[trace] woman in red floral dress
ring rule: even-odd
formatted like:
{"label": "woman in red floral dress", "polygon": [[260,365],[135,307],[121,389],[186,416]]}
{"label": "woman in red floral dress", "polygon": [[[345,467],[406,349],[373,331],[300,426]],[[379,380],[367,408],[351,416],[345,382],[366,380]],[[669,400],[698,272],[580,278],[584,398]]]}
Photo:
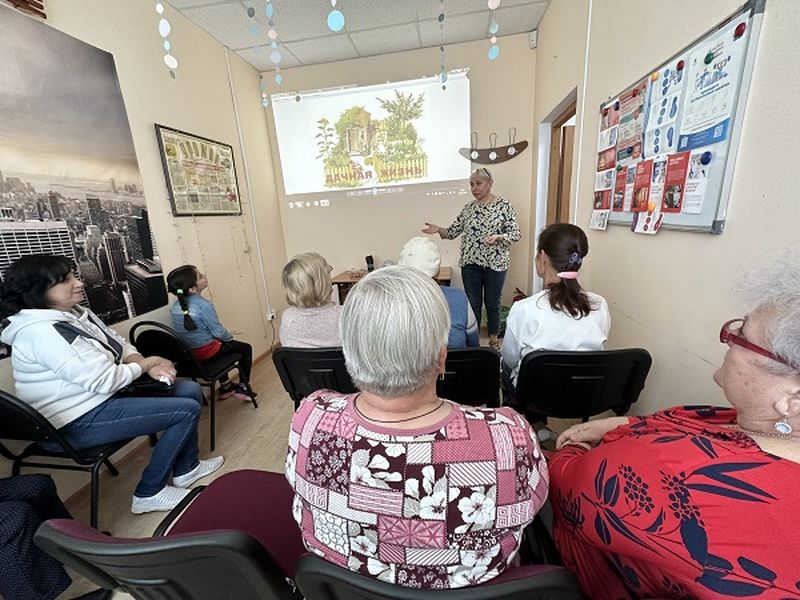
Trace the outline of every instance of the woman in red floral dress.
{"label": "woman in red floral dress", "polygon": [[665,598],[718,598],[747,597],[763,599],[800,598],[800,395],[800,289],[783,282],[773,285],[774,294],[743,318],[726,322],[719,337],[729,347],[723,363],[713,377],[734,409],[709,407],[673,408],[648,417],[619,417],[589,422],[569,428],[558,440],[559,451],[550,459],[551,499],[555,512],[554,535],[566,565],[578,573],[583,589],[592,599]]}

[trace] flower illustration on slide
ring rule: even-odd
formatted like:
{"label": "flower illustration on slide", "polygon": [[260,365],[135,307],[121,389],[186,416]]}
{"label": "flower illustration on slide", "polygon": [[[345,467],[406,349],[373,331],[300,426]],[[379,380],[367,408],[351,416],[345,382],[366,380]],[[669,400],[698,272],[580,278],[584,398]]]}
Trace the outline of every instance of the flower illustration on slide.
{"label": "flower illustration on slide", "polygon": [[495,511],[495,501],[491,498],[478,492],[473,492],[469,498],[463,498],[459,500],[458,507],[461,512],[462,518],[466,523],[473,523],[477,525],[485,525],[493,520]]}

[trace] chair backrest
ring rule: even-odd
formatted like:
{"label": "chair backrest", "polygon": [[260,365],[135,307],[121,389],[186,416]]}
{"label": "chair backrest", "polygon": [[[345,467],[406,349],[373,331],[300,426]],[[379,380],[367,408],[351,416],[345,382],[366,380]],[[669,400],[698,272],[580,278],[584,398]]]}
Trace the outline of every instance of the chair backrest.
{"label": "chair backrest", "polygon": [[150,356],[157,355],[171,360],[178,368],[188,366],[199,367],[190,347],[183,341],[173,329],[159,322],[146,320],[136,322],[130,330],[129,335],[131,342],[143,356]]}
{"label": "chair backrest", "polygon": [[339,600],[343,599],[376,600],[543,600],[547,599],[576,600],[584,598],[574,575],[562,567],[546,565],[527,566],[510,569],[492,581],[476,586],[447,590],[424,590],[392,584],[361,575],[328,562],[314,555],[306,554],[299,561],[295,581],[306,600]]}
{"label": "chair backrest", "polygon": [[223,597],[241,600],[289,600],[292,596],[291,588],[269,555],[260,543],[245,533],[237,531],[213,531],[156,538],[124,539],[106,536],[83,524],[72,520],[58,519],[44,522],[33,536],[37,545],[66,565],[105,589],[118,589],[140,600],[168,599],[215,600]]}
{"label": "chair backrest", "polygon": [[[33,442],[52,441],[59,443],[62,447],[65,453],[74,459],[78,460],[77,454],[73,448],[49,421],[35,409],[10,393],[0,390],[0,439],[13,440],[21,440]],[[16,456],[0,443],[0,454],[11,460]]]}
{"label": "chair backrest", "polygon": [[653,361],[647,350],[639,348],[596,351],[556,351],[542,350],[529,353],[522,359],[517,386],[517,399],[522,409],[526,412],[561,418],[580,418],[584,420],[610,409],[621,415],[627,413],[633,403],[637,401]]}
{"label": "chair backrest", "polygon": [[280,347],[273,350],[272,357],[279,376],[284,387],[296,405],[306,396],[320,389],[329,389],[344,393],[352,393],[358,391],[354,385],[345,367],[344,355],[341,348],[300,348]]}
{"label": "chair backrest", "polygon": [[469,348],[449,349],[446,361],[444,378],[437,380],[437,394],[442,397],[464,405],[473,406],[487,405],[489,407],[498,407],[500,403],[500,355],[496,350],[486,347],[473,347]]}

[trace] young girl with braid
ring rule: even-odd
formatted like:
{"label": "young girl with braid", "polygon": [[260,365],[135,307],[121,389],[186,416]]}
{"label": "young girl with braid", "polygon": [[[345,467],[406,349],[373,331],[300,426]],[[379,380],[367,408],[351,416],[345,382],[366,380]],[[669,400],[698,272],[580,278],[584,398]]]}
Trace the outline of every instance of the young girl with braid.
{"label": "young girl with braid", "polygon": [[537,275],[543,279],[544,290],[530,297],[513,304],[507,320],[507,326],[501,350],[504,367],[504,379],[516,385],[522,359],[529,352],[540,349],[573,351],[578,350],[602,350],[610,330],[610,317],[606,301],[603,297],[583,289],[577,279],[584,258],[588,253],[588,240],[582,229],[574,225],[565,223],[555,223],[545,228],[540,234],[535,261]]}
{"label": "young girl with braid", "polygon": [[249,385],[252,363],[252,345],[234,339],[232,334],[222,325],[213,304],[200,294],[208,287],[208,279],[194,265],[185,265],[175,269],[168,274],[167,281],[169,292],[175,295],[177,299],[170,309],[174,331],[191,347],[194,355],[200,362],[231,354],[240,354],[239,373],[240,383],[236,386],[225,375],[220,382],[219,399],[223,400],[233,396],[246,401],[255,396]]}

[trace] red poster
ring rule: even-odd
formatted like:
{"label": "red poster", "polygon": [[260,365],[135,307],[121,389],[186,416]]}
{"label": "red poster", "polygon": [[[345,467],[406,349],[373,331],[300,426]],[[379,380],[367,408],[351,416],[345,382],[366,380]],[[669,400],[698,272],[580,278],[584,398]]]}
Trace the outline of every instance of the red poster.
{"label": "red poster", "polygon": [[680,212],[682,208],[685,188],[685,183],[689,160],[690,152],[680,153],[667,156],[665,183],[665,188],[662,203],[662,211],[667,212]]}
{"label": "red poster", "polygon": [[612,147],[598,153],[597,171],[600,172],[614,167],[616,163],[616,155],[617,151],[616,147]]}
{"label": "red poster", "polygon": [[627,169],[623,168],[616,172],[615,184],[613,190],[612,210],[616,212],[621,212],[624,208],[624,201],[626,182]]}
{"label": "red poster", "polygon": [[594,191],[594,210],[605,210],[610,208],[611,202],[611,190],[604,190],[600,191]]}
{"label": "red poster", "polygon": [[651,159],[637,163],[635,174],[633,195],[631,209],[634,212],[640,212],[648,210],[649,199],[653,161]]}

